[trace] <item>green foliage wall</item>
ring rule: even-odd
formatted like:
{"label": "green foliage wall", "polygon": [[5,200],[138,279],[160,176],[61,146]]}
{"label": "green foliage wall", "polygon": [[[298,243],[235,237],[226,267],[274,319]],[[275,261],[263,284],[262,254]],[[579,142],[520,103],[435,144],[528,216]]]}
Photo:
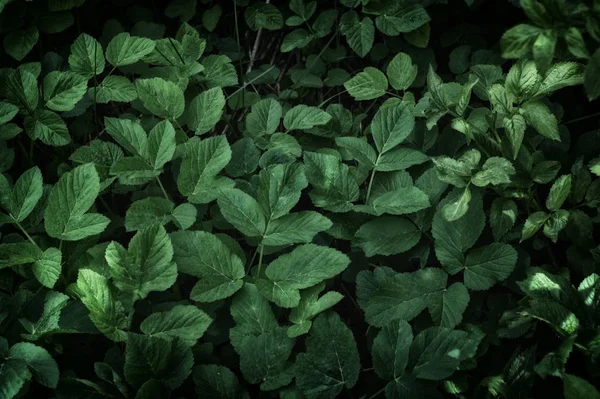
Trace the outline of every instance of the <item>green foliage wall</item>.
{"label": "green foliage wall", "polygon": [[383,0],[271,1],[0,0],[0,239],[0,399],[25,398],[87,399],[242,398],[322,399],[347,398],[600,398],[600,233],[600,113],[600,0]]}

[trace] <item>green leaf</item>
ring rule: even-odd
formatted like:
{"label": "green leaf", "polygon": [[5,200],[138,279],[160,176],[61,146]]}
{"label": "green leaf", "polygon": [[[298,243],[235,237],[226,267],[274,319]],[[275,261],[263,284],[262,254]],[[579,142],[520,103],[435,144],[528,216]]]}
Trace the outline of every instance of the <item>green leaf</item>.
{"label": "green leaf", "polygon": [[60,329],[59,324],[62,309],[66,307],[69,302],[69,297],[61,293],[53,291],[48,291],[45,296],[43,312],[35,323],[32,323],[25,319],[21,319],[20,321],[23,326],[28,332],[27,334],[22,334],[23,338],[34,341],[40,338],[46,334]]}
{"label": "green leaf", "polygon": [[188,346],[194,346],[198,339],[202,337],[212,321],[212,320],[206,313],[194,306],[190,305],[178,305],[167,311],[154,313],[149,316],[141,323],[140,328],[143,333],[151,336],[171,339],[178,338]]}
{"label": "green leaf", "polygon": [[51,191],[49,195],[47,208],[45,214],[45,230],[52,237],[68,241],[76,241],[92,235],[101,234],[110,222],[105,216],[95,213],[85,213],[92,207],[99,192],[100,185],[98,175],[93,164],[85,164],[63,174]]}
{"label": "green leaf", "polygon": [[119,342],[127,340],[127,333],[123,330],[128,327],[128,323],[123,306],[116,298],[112,288],[109,285],[107,278],[90,269],[80,269],[78,274],[77,285],[77,290],[82,302],[86,306],[89,311],[89,317],[97,328],[111,340]]}
{"label": "green leaf", "polygon": [[17,114],[19,110],[19,108],[12,104],[5,102],[0,102],[0,125],[2,125],[12,120]]}
{"label": "green leaf", "polygon": [[597,99],[600,95],[600,79],[597,78],[600,76],[600,48],[594,52],[585,70],[584,80],[584,84],[585,90],[590,101]]}
{"label": "green leaf", "polygon": [[261,153],[254,143],[253,139],[247,138],[242,138],[234,143],[231,147],[232,155],[231,159],[226,168],[228,174],[233,177],[241,177],[253,173],[258,166]]}
{"label": "green leaf", "polygon": [[74,109],[76,104],[82,99],[87,90],[87,78],[75,73],[69,72],[52,71],[44,78],[43,87],[45,106],[54,111],[70,111]]}
{"label": "green leaf", "polygon": [[45,144],[52,146],[63,146],[69,144],[71,140],[68,129],[64,121],[60,116],[53,112],[45,110],[36,110],[34,116],[26,116],[24,122],[24,126],[27,133],[32,139],[39,139]]}
{"label": "green leaf", "polygon": [[[409,273],[396,273],[381,280],[365,297],[363,293],[367,290],[365,285],[369,283],[368,279],[370,272],[366,271],[360,272],[357,281],[357,296],[365,313],[365,317],[368,323],[377,327],[382,327],[390,321],[398,319],[409,321],[417,316],[430,305],[435,308],[439,306],[439,298],[432,294],[440,293],[446,289],[448,275],[442,270],[438,268],[426,268]],[[437,313],[434,308],[433,314]]]}
{"label": "green leaf", "polygon": [[389,151],[405,140],[411,133],[415,125],[415,119],[408,107],[400,105],[397,106],[381,107],[375,115],[371,124],[371,128],[374,142],[379,153],[383,154]]}
{"label": "green leaf", "polygon": [[477,186],[482,187],[489,185],[498,185],[511,183],[511,176],[515,174],[516,172],[511,162],[504,158],[500,157],[491,157],[486,160],[483,166],[482,170],[473,176],[471,180],[472,183]]}
{"label": "green leaf", "polygon": [[578,85],[584,83],[584,70],[582,65],[574,62],[561,62],[551,65],[539,87],[536,95],[547,95],[565,87]]}
{"label": "green leaf", "polygon": [[405,320],[392,320],[382,328],[373,341],[371,352],[374,369],[378,376],[386,380],[395,380],[403,375],[408,362],[409,350],[413,340],[413,334],[410,326]]}
{"label": "green leaf", "polygon": [[473,246],[481,234],[485,225],[485,217],[480,192],[473,190],[469,208],[465,215],[456,221],[449,221],[444,218],[442,211],[443,207],[461,194],[459,190],[453,190],[438,206],[438,210],[434,217],[432,225],[432,235],[435,241],[435,250],[436,256],[444,268],[453,275],[464,267],[465,259],[465,252]]}
{"label": "green leaf", "polygon": [[91,36],[85,33],[80,34],[71,46],[71,53],[68,59],[70,70],[78,74],[87,78],[91,78],[102,73],[105,67],[105,62],[103,49],[100,43]]}
{"label": "green leaf", "polygon": [[360,163],[364,165],[370,169],[374,169],[378,157],[376,152],[366,139],[355,137],[339,137],[335,139],[337,145],[347,150],[350,155]]}
{"label": "green leaf", "polygon": [[359,198],[359,188],[355,178],[350,173],[348,166],[342,163],[339,158],[333,155],[304,151],[304,161],[306,168],[306,176],[313,189],[310,194],[311,199],[316,206],[337,212],[346,212],[352,209],[353,205],[352,202]]}
{"label": "green leaf", "polygon": [[202,140],[195,138],[189,140],[185,145],[183,159],[181,166],[181,170],[177,180],[177,185],[181,194],[187,197],[188,201],[192,203],[207,203],[212,201],[218,197],[220,188],[233,187],[233,182],[225,178],[217,177],[218,173],[228,164],[231,158],[231,150],[225,136],[216,136]]}
{"label": "green leaf", "polygon": [[282,115],[282,108],[277,100],[268,98],[270,99],[263,99],[253,105],[252,106],[250,114],[246,117],[246,127],[249,133],[254,137],[257,137],[274,134],[279,126]]}
{"label": "green leaf", "polygon": [[523,140],[526,127],[526,122],[522,115],[515,114],[511,117],[505,117],[503,122],[505,129],[506,134],[511,145],[513,152],[513,157],[516,158],[520,148]]}
{"label": "green leaf", "polygon": [[11,217],[17,222],[22,222],[33,210],[42,196],[43,192],[43,184],[41,170],[37,167],[33,167],[22,174],[16,182],[12,189],[8,210]]}
{"label": "green leaf", "polygon": [[297,48],[303,48],[307,46],[314,38],[314,36],[304,29],[296,29],[285,36],[280,47],[280,51],[283,53],[289,52]]}
{"label": "green leaf", "polygon": [[289,165],[277,165],[268,169],[261,171],[259,175],[259,183],[258,202],[267,220],[271,220],[279,218],[289,213],[293,207],[297,204],[300,198],[302,190],[308,185],[303,165],[295,164]]}
{"label": "green leaf", "polygon": [[356,210],[364,211],[379,216],[385,214],[401,215],[413,213],[430,207],[429,197],[422,191],[415,187],[403,187],[402,189],[386,192],[376,196],[372,196],[366,208],[356,206]]}
{"label": "green leaf", "polygon": [[414,83],[418,70],[417,65],[414,65],[410,56],[404,53],[399,53],[389,62],[387,69],[387,75],[390,85],[396,90],[406,90]]}
{"label": "green leaf", "polygon": [[468,210],[468,205],[471,199],[471,193],[468,187],[465,187],[463,193],[452,201],[446,204],[442,209],[442,213],[445,219],[450,222],[455,221],[459,219],[465,215]]}
{"label": "green leaf", "polygon": [[117,102],[130,102],[137,99],[138,95],[135,86],[126,77],[120,76],[107,76],[98,87],[90,87],[88,91],[90,98],[94,98],[97,103],[108,103],[112,101]]}
{"label": "green leaf", "polygon": [[344,324],[336,313],[324,313],[315,320],[310,336],[306,342],[306,352],[298,355],[296,362],[296,382],[301,393],[307,398],[332,399],[336,398],[344,388],[351,389],[357,382],[360,371],[360,359],[354,338],[350,329]]}
{"label": "green leaf", "polygon": [[231,336],[232,344],[236,346],[236,340],[240,334],[245,335],[256,336],[274,329],[278,327],[277,321],[269,303],[259,292],[255,285],[251,283],[245,283],[241,289],[234,296],[231,304],[230,311],[236,325],[231,331]]}
{"label": "green leaf", "polygon": [[104,120],[106,131],[115,141],[129,152],[144,158],[148,156],[148,142],[146,133],[139,122],[122,118],[117,118],[105,117]]}
{"label": "green leaf", "polygon": [[361,21],[355,11],[348,11],[340,18],[340,31],[346,38],[349,46],[353,50],[363,59],[370,51],[373,45],[375,34],[375,28],[372,20],[368,17],[364,17]]}
{"label": "green leaf", "polygon": [[434,293],[428,304],[428,308],[431,316],[435,323],[443,327],[452,328],[460,324],[464,313],[469,303],[470,299],[468,291],[464,284],[458,282],[453,284],[446,289],[439,292]]}
{"label": "green leaf", "polygon": [[174,208],[174,206],[172,202],[163,198],[155,197],[151,197],[133,202],[126,213],[125,220],[125,225],[126,231],[136,231],[144,228],[156,223],[163,225],[171,221]]}
{"label": "green leaf", "polygon": [[316,126],[324,125],[331,120],[331,115],[324,111],[316,107],[311,107],[304,105],[297,105],[291,109],[285,114],[283,123],[285,128],[289,131],[294,130],[306,130],[311,129]]}
{"label": "green leaf", "polygon": [[328,230],[332,226],[332,222],[327,218],[316,212],[310,211],[301,211],[303,212],[294,213],[272,220],[265,232],[262,242],[264,245],[273,246],[287,245],[297,243],[306,243],[311,242],[317,233]]}
{"label": "green leaf", "polygon": [[524,224],[522,231],[521,242],[533,236],[546,222],[549,218],[551,216],[542,211],[541,211],[530,214]]}
{"label": "green leaf", "polygon": [[34,244],[27,242],[22,242],[20,243],[4,243],[0,244],[0,269],[34,262],[41,258],[41,250]]}
{"label": "green leaf", "polygon": [[30,28],[15,30],[9,33],[4,37],[4,49],[8,55],[18,61],[22,61],[38,42],[39,36],[39,32],[36,26],[30,26]]}
{"label": "green leaf", "polygon": [[386,76],[378,69],[371,67],[366,67],[363,71],[344,83],[344,87],[352,97],[357,100],[370,100],[378,98],[384,95],[388,88],[388,82]]}
{"label": "green leaf", "polygon": [[313,286],[327,279],[334,277],[346,269],[350,262],[348,257],[335,249],[311,244],[306,244],[296,247],[292,252],[280,256],[268,265],[264,273],[269,280],[261,279],[257,282],[261,294],[282,307],[293,307],[298,306],[300,298],[299,290]]}
{"label": "green leaf", "polygon": [[106,60],[115,67],[130,65],[135,63],[153,51],[156,45],[154,41],[150,39],[141,37],[133,36],[126,32],[122,32],[112,38],[106,49]]}
{"label": "green leaf", "polygon": [[51,388],[56,388],[59,380],[59,371],[57,363],[45,349],[28,342],[19,342],[12,346],[8,352],[8,358],[21,360],[26,363],[36,381],[45,386]]}
{"label": "green leaf", "polygon": [[430,159],[428,156],[421,152],[410,148],[400,147],[385,153],[381,156],[377,165],[375,168],[376,171],[393,171],[404,170],[412,166],[422,164]]}
{"label": "green leaf", "polygon": [[60,276],[62,267],[61,265],[62,259],[62,255],[59,249],[51,247],[45,250],[37,261],[32,264],[32,271],[37,280],[43,285],[48,288],[53,288]]}
{"label": "green leaf", "polygon": [[464,281],[467,288],[474,290],[484,290],[488,289],[495,284],[506,279],[511,274],[515,267],[517,259],[517,252],[512,246],[505,244],[496,243],[475,249],[469,252],[466,258],[465,264]]}
{"label": "green leaf", "polygon": [[202,64],[205,68],[204,73],[204,81],[209,88],[218,87],[226,87],[238,85],[238,79],[236,69],[232,64],[230,58],[224,55],[211,55],[204,58]]}
{"label": "green leaf", "polygon": [[221,17],[222,13],[222,8],[217,4],[211,8],[205,10],[202,15],[202,24],[204,28],[210,32],[214,31]]}
{"label": "green leaf", "polygon": [[524,112],[523,115],[528,124],[532,126],[538,133],[550,139],[559,141],[561,140],[558,129],[558,123],[556,117],[554,116],[546,105],[538,101],[533,101],[523,104],[522,108]]}
{"label": "green leaf", "polygon": [[266,3],[256,3],[245,9],[245,19],[249,27],[253,30],[261,29],[274,30],[280,29],[283,25],[283,18],[280,11],[274,5]]}
{"label": "green leaf", "polygon": [[295,337],[307,333],[312,325],[312,318],[337,304],[344,296],[334,291],[327,292],[319,298],[319,295],[325,287],[325,282],[317,285],[301,291],[301,297],[299,305],[290,311],[289,320],[295,324],[288,328],[287,335],[290,337]]}
{"label": "green leaf", "polygon": [[505,58],[512,58],[510,59],[520,58],[524,56],[532,50],[533,45],[537,38],[542,32],[541,28],[525,24],[520,24],[511,28],[504,33],[500,41],[500,44],[502,48],[502,56]]}
{"label": "green leaf", "polygon": [[8,359],[2,363],[2,367],[0,369],[0,394],[4,398],[12,398],[16,396],[24,385],[32,376],[32,375],[28,369],[27,364],[24,360],[18,359]]}
{"label": "green leaf", "polygon": [[198,135],[206,133],[213,129],[216,124],[218,123],[222,116],[225,104],[225,98],[222,89],[218,87],[216,87],[203,92],[194,98],[189,105],[188,114],[188,123],[190,127]]}
{"label": "green leaf", "polygon": [[182,89],[174,83],[165,80],[161,78],[151,78],[149,79],[138,79],[135,84],[139,99],[150,112],[159,117],[167,119],[177,119],[183,114],[185,105],[184,95]]}
{"label": "green leaf", "polygon": [[570,212],[566,210],[560,209],[551,214],[549,218],[544,225],[543,231],[545,235],[551,239],[555,244],[558,239],[558,234],[566,227],[569,220]]}
{"label": "green leaf", "polygon": [[133,302],[139,299],[143,299],[152,291],[165,291],[175,283],[177,276],[177,266],[172,262],[173,254],[173,246],[163,226],[159,224],[154,224],[138,231],[130,241],[128,250],[115,241],[111,242],[106,249],[105,256],[106,262],[114,283],[122,292],[131,295]]}
{"label": "green leaf", "polygon": [[556,211],[561,208],[565,201],[568,197],[571,191],[572,179],[572,175],[563,175],[556,180],[552,186],[546,200],[546,207],[551,211]]}
{"label": "green leaf", "polygon": [[450,329],[442,327],[430,327],[419,333],[415,338],[410,349],[408,368],[412,369],[412,373],[416,378],[431,380],[441,380],[449,377],[458,369],[462,361],[470,358],[474,356],[479,345],[480,337],[475,334],[470,334],[464,331]]}
{"label": "green leaf", "polygon": [[7,79],[6,77],[5,85],[7,89],[7,97],[12,103],[17,105],[22,109],[30,114],[37,108],[39,97],[37,78],[34,74],[23,68],[20,68],[15,71],[9,72]]}
{"label": "green leaf", "polygon": [[550,66],[554,57],[555,49],[558,39],[556,31],[552,29],[546,29],[537,38],[533,44],[533,58],[535,61],[538,68],[542,74],[545,74]]}
{"label": "green leaf", "polygon": [[533,97],[540,88],[541,84],[541,77],[535,64],[533,61],[521,61],[513,65],[507,74],[505,86],[506,92],[513,97],[519,102]]}
{"label": "green leaf", "polygon": [[218,198],[218,202],[221,212],[227,221],[233,225],[238,230],[244,234],[251,237],[257,237],[261,236],[265,233],[266,225],[265,217],[258,202],[248,194],[238,189],[233,188],[231,189],[223,190]]}
{"label": "green leaf", "polygon": [[129,333],[127,337],[127,342],[125,354],[124,374],[128,382],[135,386],[139,386],[150,380],[160,380],[168,387],[174,389],[180,386],[190,374],[193,363],[193,355],[191,349],[180,340],[176,338],[172,340],[159,337]]}
{"label": "green leaf", "polygon": [[548,183],[554,179],[560,170],[562,166],[560,162],[556,161],[542,161],[533,167],[531,171],[531,177],[533,181],[540,184],[544,184]]}
{"label": "green leaf", "polygon": [[172,159],[176,146],[175,131],[172,124],[167,119],[156,124],[154,128],[150,132],[148,136],[148,155],[146,159],[149,164],[156,170],[162,170],[163,166]]}
{"label": "green leaf", "polygon": [[195,367],[193,371],[193,379],[196,386],[196,392],[203,397],[209,399],[233,398],[248,399],[249,397],[240,384],[236,375],[227,368],[223,366],[211,364],[202,364]]}
{"label": "green leaf", "polygon": [[200,279],[193,288],[191,295],[191,299],[202,302],[213,302],[231,296],[242,287],[245,274],[244,265],[240,258],[235,254],[217,237],[209,233],[197,231],[179,231],[171,234],[174,251],[174,260],[180,272],[198,277]]}
{"label": "green leaf", "polygon": [[592,384],[581,378],[574,375],[569,374],[565,374],[564,379],[564,394],[566,399],[600,399],[600,393]]}
{"label": "green leaf", "polygon": [[496,198],[493,202],[490,211],[490,224],[495,240],[498,241],[514,226],[518,215],[518,210],[516,204],[513,200],[502,198]]}
{"label": "green leaf", "polygon": [[414,224],[403,218],[390,216],[384,216],[375,219],[362,225],[354,237],[353,243],[358,246],[365,252],[366,256],[371,257],[377,255],[392,255],[408,251],[418,243],[421,237],[421,233]]}
{"label": "green leaf", "polygon": [[389,36],[396,36],[402,33],[406,33],[414,31],[430,21],[430,18],[426,10],[420,5],[402,1],[403,2],[390,3],[386,12],[376,18],[376,25],[380,31]]}

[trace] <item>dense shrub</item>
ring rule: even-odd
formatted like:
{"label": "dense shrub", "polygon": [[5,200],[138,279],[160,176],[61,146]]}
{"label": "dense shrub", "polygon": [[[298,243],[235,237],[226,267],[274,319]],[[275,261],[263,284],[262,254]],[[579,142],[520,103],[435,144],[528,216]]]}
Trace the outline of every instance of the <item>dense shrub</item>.
{"label": "dense shrub", "polygon": [[0,0],[0,220],[0,398],[315,398],[600,398],[600,251],[598,230],[600,199],[600,89],[600,0],[328,0],[324,1],[192,0]]}

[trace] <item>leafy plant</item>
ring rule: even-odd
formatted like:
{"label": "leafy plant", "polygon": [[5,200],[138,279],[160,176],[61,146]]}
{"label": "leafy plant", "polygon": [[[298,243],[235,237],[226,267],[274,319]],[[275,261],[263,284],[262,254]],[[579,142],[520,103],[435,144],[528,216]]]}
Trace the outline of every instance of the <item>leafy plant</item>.
{"label": "leafy plant", "polygon": [[600,4],[597,0],[443,1],[338,0],[273,2],[258,0],[174,0],[167,2],[76,0],[0,0],[0,33],[3,37],[0,83],[0,398],[251,398],[461,398],[600,397],[600,248],[598,241],[600,198],[600,127],[595,100],[600,94]]}

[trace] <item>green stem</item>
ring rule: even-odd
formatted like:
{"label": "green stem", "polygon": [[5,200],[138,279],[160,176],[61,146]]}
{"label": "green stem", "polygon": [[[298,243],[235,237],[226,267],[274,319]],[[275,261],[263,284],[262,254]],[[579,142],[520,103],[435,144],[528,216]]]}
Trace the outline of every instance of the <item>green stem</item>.
{"label": "green stem", "polygon": [[263,256],[264,249],[264,245],[261,241],[259,252],[259,260],[257,274],[257,278],[260,278],[262,266]]}
{"label": "green stem", "polygon": [[30,242],[39,249],[41,248],[38,245],[26,231],[21,225],[20,223],[13,219],[16,224],[18,227],[28,240]]}
{"label": "green stem", "polygon": [[331,100],[347,92],[347,90],[344,90],[326,99],[321,103],[319,104],[318,108],[321,108],[327,103]]}
{"label": "green stem", "polygon": [[371,174],[367,190],[365,202],[367,204],[370,197],[371,192],[375,174],[376,173],[375,169],[374,169]]}
{"label": "green stem", "polygon": [[156,180],[166,200],[170,201],[170,199],[159,177],[157,176],[156,175]]}
{"label": "green stem", "polygon": [[185,133],[186,133],[185,131],[176,119],[171,120],[173,121],[173,122],[176,126],[176,127]]}
{"label": "green stem", "polygon": [[563,123],[565,125],[578,122],[581,121],[595,117],[600,116],[600,112],[599,112],[571,120],[568,121]]}

